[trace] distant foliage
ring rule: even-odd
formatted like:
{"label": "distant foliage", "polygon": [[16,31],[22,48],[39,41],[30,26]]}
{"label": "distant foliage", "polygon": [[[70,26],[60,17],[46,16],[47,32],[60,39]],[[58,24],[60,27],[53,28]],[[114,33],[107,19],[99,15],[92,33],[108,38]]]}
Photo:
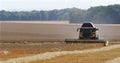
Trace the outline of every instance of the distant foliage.
{"label": "distant foliage", "polygon": [[0,20],[5,20],[3,21],[8,20],[44,20],[42,21],[47,20],[69,20],[69,12],[68,11],[70,10],[66,9],[61,9],[63,10],[58,10],[44,11],[35,11],[37,10],[29,11],[18,11],[20,12],[14,11],[6,11],[4,10],[0,11]]}
{"label": "distant foliage", "polygon": [[4,21],[9,20],[34,20],[32,21],[39,20],[43,20],[41,21],[47,20],[51,21],[52,20],[57,20],[55,21],[64,20],[68,20],[72,23],[81,23],[86,22],[101,23],[120,23],[120,5],[118,4],[114,5],[104,6],[92,7],[86,10],[84,10],[76,8],[70,8],[58,10],[57,9],[48,11],[35,11],[37,10],[29,11],[9,11],[1,10],[0,13],[0,20]]}

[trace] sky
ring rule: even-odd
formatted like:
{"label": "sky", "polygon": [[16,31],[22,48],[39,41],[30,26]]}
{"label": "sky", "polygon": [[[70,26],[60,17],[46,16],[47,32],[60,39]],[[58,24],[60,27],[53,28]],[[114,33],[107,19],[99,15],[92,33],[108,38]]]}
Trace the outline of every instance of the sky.
{"label": "sky", "polygon": [[120,0],[0,0],[0,10],[16,11],[24,11],[39,10],[48,10],[59,9],[70,8],[77,7],[75,8],[87,9],[91,7],[100,6],[105,6],[109,5],[120,4]]}

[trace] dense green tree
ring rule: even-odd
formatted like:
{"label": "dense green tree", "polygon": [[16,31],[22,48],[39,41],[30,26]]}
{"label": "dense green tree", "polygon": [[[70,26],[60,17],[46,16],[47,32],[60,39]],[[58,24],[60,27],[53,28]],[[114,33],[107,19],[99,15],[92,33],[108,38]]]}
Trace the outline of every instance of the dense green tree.
{"label": "dense green tree", "polygon": [[70,16],[70,22],[73,22],[74,24],[74,21],[77,23],[83,22],[84,20],[85,14],[85,10],[78,9],[76,8],[72,8],[69,14]]}
{"label": "dense green tree", "polygon": [[101,23],[120,23],[120,4],[115,4],[117,5],[102,6],[92,7],[86,10],[75,8],[69,8],[58,10],[57,9],[48,11],[35,11],[37,10],[29,11],[9,11],[1,10],[0,13],[0,20],[4,21],[7,20],[29,20],[27,21],[32,20],[32,21],[39,20],[50,20],[48,21],[54,20],[58,21],[63,20],[68,20],[72,23],[81,23],[86,22]]}

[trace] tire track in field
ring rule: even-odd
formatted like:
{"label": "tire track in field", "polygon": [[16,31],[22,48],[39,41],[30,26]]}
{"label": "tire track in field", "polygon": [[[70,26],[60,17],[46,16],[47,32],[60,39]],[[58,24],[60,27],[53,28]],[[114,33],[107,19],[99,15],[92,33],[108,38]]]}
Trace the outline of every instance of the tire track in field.
{"label": "tire track in field", "polygon": [[89,53],[97,52],[106,51],[117,48],[120,48],[120,45],[110,45],[112,46],[105,47],[94,49],[84,50],[80,50],[68,51],[64,51],[52,52],[48,52],[40,54],[38,54],[31,56],[23,57],[17,58],[13,58],[5,61],[1,61],[0,63],[29,63],[31,61],[41,60],[45,60],[53,58],[59,56],[71,54],[76,54]]}
{"label": "tire track in field", "polygon": [[106,63],[120,63],[120,57],[119,57],[117,58],[116,58],[112,60],[107,61]]}
{"label": "tire track in field", "polygon": [[3,51],[0,51],[0,54],[8,54],[10,52],[6,50]]}

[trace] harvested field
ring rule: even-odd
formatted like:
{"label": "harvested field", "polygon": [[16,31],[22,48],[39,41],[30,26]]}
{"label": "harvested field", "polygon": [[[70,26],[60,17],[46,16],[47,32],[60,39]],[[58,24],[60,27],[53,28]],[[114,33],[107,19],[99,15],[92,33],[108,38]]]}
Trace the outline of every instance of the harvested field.
{"label": "harvested field", "polygon": [[[93,48],[97,48],[104,47],[103,44],[96,44],[98,43],[92,44],[85,44],[87,43],[81,44],[76,43],[74,44],[68,44],[64,43],[64,40],[67,38],[78,38],[78,33],[76,32],[76,28],[79,28],[81,24],[69,24],[65,22],[65,23],[45,23],[47,22],[42,23],[34,22],[35,23],[29,22],[11,22],[7,21],[5,22],[0,22],[0,62],[2,61],[6,61],[12,59],[20,58],[23,57],[27,57],[46,53],[53,52],[69,51],[73,52],[71,51],[80,50],[78,51],[93,49]],[[108,51],[102,51],[95,53],[91,53],[74,55],[69,55],[61,56],[54,58],[46,60],[38,60],[30,62],[33,63],[71,63],[79,63],[82,61],[78,62],[76,62],[82,58],[83,61],[87,61],[81,63],[97,63],[95,62],[93,61],[99,61],[98,63],[103,63],[107,61],[107,60],[112,62],[112,60],[118,57],[120,57],[118,52],[120,52],[120,48]],[[111,46],[114,44],[120,44],[120,33],[119,35],[120,29],[120,24],[95,24],[95,26],[99,28],[99,32],[96,34],[99,34],[100,38],[101,39],[105,39],[109,41]],[[65,60],[66,61],[62,62],[59,61],[63,61],[64,58]],[[98,58],[96,58],[96,56],[101,56]],[[86,62],[88,61],[86,60],[92,60],[90,61]],[[88,57],[85,56],[87,55]],[[71,61],[74,60],[73,62]],[[107,55],[108,54],[110,55]]]}
{"label": "harvested field", "polygon": [[[43,42],[43,41],[47,42],[48,40],[48,42],[52,41],[50,42],[57,41],[64,41],[64,39],[69,38],[78,38],[78,34],[76,30],[76,29],[80,27],[80,24],[48,24],[36,23],[32,22],[34,23],[28,22],[29,23],[24,22],[26,23],[22,22],[21,23],[17,22],[19,23],[13,22],[0,22],[0,40],[1,42],[5,41],[12,42],[16,41],[20,42],[21,40],[21,42],[26,41],[39,42]],[[118,24],[96,24],[95,26],[99,28],[99,32],[98,33],[100,37],[100,39],[105,39],[109,40],[118,41],[120,40],[120,25]]]}

